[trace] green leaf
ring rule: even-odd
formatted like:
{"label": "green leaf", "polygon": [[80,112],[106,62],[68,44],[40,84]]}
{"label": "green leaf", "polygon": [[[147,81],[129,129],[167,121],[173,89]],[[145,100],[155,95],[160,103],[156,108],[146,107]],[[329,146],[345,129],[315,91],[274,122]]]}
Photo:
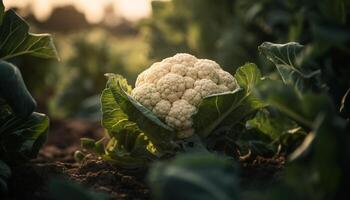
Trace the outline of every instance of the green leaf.
{"label": "green leaf", "polygon": [[238,68],[234,77],[237,81],[240,87],[244,88],[244,89],[248,95],[250,94],[255,86],[261,79],[261,73],[257,66],[253,63],[248,63]]}
{"label": "green leaf", "polygon": [[152,145],[145,135],[141,133],[136,134],[131,132],[127,133],[124,132],[117,135],[120,137],[115,137],[110,139],[107,145],[106,149],[106,153],[103,157],[104,159],[117,166],[121,167],[125,169],[136,169],[145,168],[149,162],[158,159],[156,152],[153,152]]}
{"label": "green leaf", "polygon": [[0,196],[1,196],[6,193],[7,193],[8,189],[7,180],[10,178],[11,174],[11,170],[7,164],[1,160],[0,161]]}
{"label": "green leaf", "polygon": [[[158,150],[163,151],[170,150],[174,147],[172,142],[174,138],[174,133],[173,129],[168,126],[161,121],[149,110],[143,106],[129,95],[131,88],[127,83],[125,79],[118,75],[108,74],[108,78],[107,87],[113,95],[115,102],[107,103],[106,106],[117,105],[116,109],[120,109],[125,115],[120,114],[116,113],[118,112],[105,114],[108,116],[114,116],[119,115],[123,117],[127,116],[129,121],[136,123],[138,127],[149,139],[156,147]],[[105,123],[112,124],[109,119],[105,119]],[[112,100],[107,92],[107,96],[110,102]],[[116,122],[112,127],[119,123],[119,121]]]}
{"label": "green leaf", "polygon": [[[36,102],[35,101],[27,89],[24,82],[20,72],[17,67],[9,63],[4,61],[0,61],[0,98],[4,100],[11,108],[11,109],[17,117],[24,118],[28,117],[34,110],[36,106]],[[4,122],[0,121],[0,125]]]}
{"label": "green leaf", "polygon": [[323,94],[315,95],[311,93],[300,94],[295,88],[289,85],[285,85],[279,81],[274,81],[268,80],[262,82],[257,85],[256,94],[259,98],[267,103],[272,106],[276,108],[281,112],[297,122],[303,126],[309,129],[313,129],[313,120],[322,112],[326,115],[330,113],[334,113],[334,109],[331,105],[330,99]]}
{"label": "green leaf", "polygon": [[299,70],[301,70],[295,63],[295,59],[300,52],[302,51],[303,47],[303,46],[298,43],[294,42],[292,42],[284,44],[278,44],[267,42],[262,43],[258,48],[260,52],[261,53],[268,59],[275,64],[276,67],[281,76],[283,81],[286,83],[290,80],[292,72],[293,73],[298,73],[302,75],[304,74]]}
{"label": "green leaf", "polygon": [[10,178],[11,174],[11,170],[7,164],[1,160],[0,161],[0,178],[6,179],[5,180]]}
{"label": "green leaf", "polygon": [[155,200],[176,200],[180,199],[185,200],[233,200],[239,198],[238,182],[237,177],[237,172],[233,162],[230,162],[227,158],[221,157],[217,155],[205,153],[197,153],[193,154],[186,154],[180,155],[173,160],[169,162],[156,163],[150,170],[148,177],[148,182]]}
{"label": "green leaf", "polygon": [[108,199],[106,194],[93,192],[77,184],[70,181],[64,179],[56,178],[51,181],[49,185],[49,191],[52,199],[59,200],[73,199],[78,200],[104,200]]}
{"label": "green leaf", "polygon": [[248,121],[247,120],[247,125],[249,128],[253,128],[267,135],[273,140],[274,140],[278,139],[281,135],[286,134],[289,130],[294,129],[298,127],[296,123],[290,120],[290,119],[279,113],[272,113],[267,110],[262,110],[258,112],[257,112],[256,116],[252,119]]}
{"label": "green leaf", "polygon": [[107,88],[103,90],[101,97],[102,118],[102,123],[103,127],[110,131],[114,130],[113,129],[113,126],[117,124],[121,121],[123,121],[128,120],[128,116],[123,112],[118,104],[114,98],[114,97],[110,89]]}
{"label": "green leaf", "polygon": [[7,10],[3,16],[2,22],[0,26],[0,59],[8,59],[25,54],[45,58],[54,58],[58,59],[57,52],[52,39],[51,35],[47,34],[36,34],[28,33],[29,29],[29,25],[19,16],[12,10]]}
{"label": "green leaf", "polygon": [[[115,165],[123,167],[123,168],[132,169],[143,167],[151,160],[154,160],[156,157],[155,152],[152,152],[152,149],[148,149],[152,144],[142,131],[140,129],[135,122],[129,120],[129,117],[123,111],[121,107],[116,100],[110,88],[106,88],[102,93],[101,97],[102,111],[103,115],[102,122],[103,126],[107,129],[109,134],[111,138],[107,145],[106,149],[106,153],[103,157],[110,162]],[[124,84],[124,89],[129,92],[131,91],[131,87],[128,86],[125,80],[118,76],[119,80]]]}
{"label": "green leaf", "polygon": [[262,54],[269,60],[274,63],[282,79],[285,84],[290,84],[295,85],[298,89],[303,90],[309,87],[308,85],[315,85],[320,88],[322,86],[317,85],[315,79],[319,78],[321,71],[319,70],[314,70],[314,71],[307,67],[302,67],[301,59],[300,55],[303,49],[303,45],[298,44],[300,43],[292,42],[284,44],[276,44],[268,42],[265,42],[258,47],[261,54]]}
{"label": "green leaf", "polygon": [[256,65],[251,63],[248,63],[238,69],[235,76],[239,84],[242,88],[236,90],[232,92],[228,92],[220,94],[209,96],[203,99],[202,103],[198,106],[198,111],[193,117],[195,130],[198,135],[203,138],[207,137],[212,131],[220,125],[225,126],[234,126],[238,122],[254,112],[258,109],[264,106],[260,101],[251,95],[252,89],[256,83],[260,80],[261,76],[260,72]]}
{"label": "green leaf", "polygon": [[11,162],[17,162],[26,161],[30,159],[35,158],[43,144],[46,140],[49,126],[49,119],[46,115],[39,113],[34,113],[24,121],[19,121],[6,129],[1,133],[1,137],[0,146],[2,147],[0,150],[0,154],[6,161]]}
{"label": "green leaf", "polygon": [[228,93],[224,93],[207,97],[203,99],[202,103],[198,106],[198,111],[193,117],[194,124],[194,128],[196,132],[201,138],[205,138],[218,126],[219,126],[222,121],[236,109],[239,107],[245,97],[245,91],[241,89],[236,90]]}
{"label": "green leaf", "polygon": [[5,8],[3,3],[2,0],[0,0],[0,26],[2,23],[5,11]]}
{"label": "green leaf", "polygon": [[1,143],[6,150],[7,155],[11,161],[19,161],[23,160],[25,161],[36,157],[40,149],[46,140],[49,127],[49,119],[46,115],[39,113],[34,112],[27,120],[22,123],[18,124],[12,128],[14,130],[10,134],[6,134]]}
{"label": "green leaf", "polygon": [[27,160],[34,157],[42,144],[48,127],[48,118],[44,115],[37,113],[33,113],[36,106],[36,104],[25,85],[20,72],[17,67],[4,61],[0,61],[0,119],[0,145],[1,143],[0,155],[9,160],[17,161],[22,160]]}
{"label": "green leaf", "polygon": [[7,193],[8,191],[8,186],[6,181],[0,177],[0,193],[1,197],[2,195]]}

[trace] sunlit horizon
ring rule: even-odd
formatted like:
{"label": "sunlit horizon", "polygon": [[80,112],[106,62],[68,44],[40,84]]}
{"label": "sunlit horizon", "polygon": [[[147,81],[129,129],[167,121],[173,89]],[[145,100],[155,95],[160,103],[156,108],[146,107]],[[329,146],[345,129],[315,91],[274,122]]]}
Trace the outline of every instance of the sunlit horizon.
{"label": "sunlit horizon", "polygon": [[151,9],[151,0],[58,0],[4,0],[4,3],[7,8],[11,7],[24,8],[30,8],[34,15],[37,19],[43,21],[47,19],[51,14],[54,8],[70,5],[74,6],[78,11],[82,12],[90,23],[98,23],[102,21],[105,14],[105,10],[107,6],[111,5],[115,11],[117,16],[125,18],[129,20],[134,21],[144,18],[150,15]]}

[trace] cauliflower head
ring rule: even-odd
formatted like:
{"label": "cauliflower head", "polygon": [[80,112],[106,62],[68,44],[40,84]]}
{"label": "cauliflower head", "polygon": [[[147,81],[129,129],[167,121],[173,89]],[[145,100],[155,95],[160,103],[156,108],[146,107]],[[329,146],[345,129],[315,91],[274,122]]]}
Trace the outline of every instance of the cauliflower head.
{"label": "cauliflower head", "polygon": [[196,113],[203,98],[210,95],[231,91],[239,87],[234,77],[229,73],[223,70],[217,62],[206,59],[199,59],[192,55],[184,53],[180,53],[154,64],[139,75],[136,81],[135,86],[131,94],[135,99],[151,111],[168,125],[176,130],[178,139],[187,138],[194,134],[192,116]]}

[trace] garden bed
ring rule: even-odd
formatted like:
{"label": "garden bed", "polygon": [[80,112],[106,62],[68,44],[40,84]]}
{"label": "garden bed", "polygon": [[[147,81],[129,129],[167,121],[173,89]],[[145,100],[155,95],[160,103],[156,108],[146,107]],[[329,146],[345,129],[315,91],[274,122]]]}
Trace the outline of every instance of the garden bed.
{"label": "garden bed", "polygon": [[[95,191],[104,192],[112,199],[150,199],[150,192],[144,180],[146,172],[139,172],[137,173],[123,170],[116,168],[94,156],[87,157],[83,163],[77,163],[74,159],[74,152],[80,148],[79,138],[84,137],[89,137],[97,139],[103,135],[103,128],[97,123],[93,123],[80,120],[53,120],[51,124],[51,129],[50,136],[47,143],[41,150],[37,158],[33,160],[29,163],[18,167],[13,170],[13,175],[9,183],[10,191],[8,199],[33,199],[37,200],[44,199],[51,199],[47,188],[51,179],[57,177],[65,177],[73,181],[81,184]],[[284,157],[272,158],[268,159],[260,157],[253,159],[248,159],[240,162],[241,166],[241,183],[242,187],[253,187],[271,182],[276,179],[277,174],[283,167],[284,161]]]}

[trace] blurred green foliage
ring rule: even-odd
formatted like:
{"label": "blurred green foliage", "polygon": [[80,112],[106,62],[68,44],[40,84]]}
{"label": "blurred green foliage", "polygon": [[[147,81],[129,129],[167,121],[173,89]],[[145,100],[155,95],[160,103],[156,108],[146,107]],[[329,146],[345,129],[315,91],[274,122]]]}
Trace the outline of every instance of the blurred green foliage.
{"label": "blurred green foliage", "polygon": [[[61,44],[62,58],[62,62],[59,71],[57,72],[56,91],[50,106],[51,113],[58,117],[71,116],[77,116],[81,112],[87,113],[86,109],[91,109],[98,112],[99,98],[93,96],[99,94],[105,86],[106,79],[103,75],[108,72],[114,72],[123,75],[134,82],[138,73],[148,65],[147,53],[147,46],[137,37],[116,38],[109,34],[103,30],[97,29],[88,32],[84,32],[66,37],[61,36],[59,42]],[[89,102],[82,103],[86,100]],[[87,106],[84,104],[90,104]]]}
{"label": "blurred green foliage", "polygon": [[312,0],[308,1],[294,0],[262,0],[258,1],[250,0],[175,0],[171,1],[152,1],[153,12],[151,18],[145,21],[144,32],[150,44],[150,57],[154,59],[162,59],[178,52],[189,52],[203,58],[209,58],[215,60],[225,67],[228,71],[233,72],[238,67],[249,61],[262,66],[262,72],[271,72],[272,66],[264,61],[256,50],[257,46],[266,41],[278,43],[286,43],[292,41],[298,42],[306,46],[305,56],[308,57],[308,68],[320,68],[323,72],[323,78],[328,85],[336,103],[340,103],[341,98],[350,86],[350,81],[348,77],[350,70],[347,63],[347,59],[350,55],[350,2],[346,0]]}
{"label": "blurred green foliage", "polygon": [[[150,17],[140,22],[138,28],[141,34],[126,36],[114,36],[101,29],[96,29],[63,35],[57,33],[56,42],[61,54],[61,63],[48,61],[40,62],[34,58],[22,58],[15,61],[21,69],[24,62],[28,66],[23,72],[26,82],[39,102],[49,99],[53,100],[50,106],[50,113],[60,116],[76,116],[77,111],[86,109],[79,106],[86,98],[99,94],[104,87],[103,73],[110,72],[121,74],[133,83],[138,73],[155,61],[171,56],[179,52],[187,52],[202,58],[207,58],[215,60],[231,73],[247,62],[256,63],[264,74],[271,72],[271,76],[276,76],[273,65],[269,62],[255,49],[265,41],[280,43],[286,43],[292,41],[298,42],[305,46],[303,56],[307,58],[305,64],[311,70],[320,68],[322,72],[321,76],[328,86],[335,103],[339,106],[341,99],[350,85],[350,80],[347,76],[350,72],[346,58],[350,56],[350,16],[349,11],[350,3],[346,0],[311,0],[306,2],[299,0],[261,0],[257,1],[249,0],[175,0],[171,1],[152,1],[152,13]],[[88,115],[98,107],[88,107]],[[96,95],[89,103],[94,99],[99,100]],[[85,115],[85,111],[80,115]]]}

